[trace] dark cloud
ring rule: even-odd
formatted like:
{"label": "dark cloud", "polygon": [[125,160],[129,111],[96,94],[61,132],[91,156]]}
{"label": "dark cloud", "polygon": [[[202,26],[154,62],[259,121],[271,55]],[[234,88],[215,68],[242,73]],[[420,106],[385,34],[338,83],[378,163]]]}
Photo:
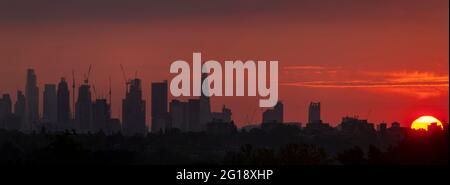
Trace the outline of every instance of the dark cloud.
{"label": "dark cloud", "polygon": [[276,3],[270,3],[263,1],[252,0],[243,2],[237,1],[226,1],[222,0],[216,1],[194,0],[195,1],[177,0],[45,0],[41,1],[29,0],[8,0],[2,2],[0,8],[0,19],[7,20],[27,20],[31,21],[54,20],[71,20],[110,19],[114,20],[121,19],[143,19],[182,18],[197,16],[217,16],[230,14],[253,13],[267,10],[272,8],[276,9]]}
{"label": "dark cloud", "polygon": [[363,20],[374,19],[412,19],[432,17],[436,13],[446,13],[444,15],[448,15],[448,0],[442,0],[427,1],[419,0],[298,0],[183,0],[0,0],[0,21],[40,21],[95,20],[142,20],[165,19],[181,19],[201,17],[221,17],[233,16],[237,17],[250,16],[255,16],[267,14],[271,16],[283,15],[287,19],[325,20],[344,19],[348,19],[352,20],[357,19]]}

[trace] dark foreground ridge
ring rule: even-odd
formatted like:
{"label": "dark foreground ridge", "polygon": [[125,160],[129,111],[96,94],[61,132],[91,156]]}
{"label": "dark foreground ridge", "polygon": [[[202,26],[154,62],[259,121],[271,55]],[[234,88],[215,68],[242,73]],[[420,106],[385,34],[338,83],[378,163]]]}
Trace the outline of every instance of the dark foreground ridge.
{"label": "dark foreground ridge", "polygon": [[234,133],[220,134],[213,134],[204,132],[196,133],[186,133],[174,131],[156,134],[150,133],[145,136],[125,136],[119,133],[111,135],[106,135],[102,133],[90,134],[79,134],[75,132],[47,133],[44,130],[40,132],[27,134],[17,131],[0,130],[0,163],[5,164],[135,164],[158,165],[239,165],[263,166],[269,165],[342,165],[391,164],[448,164],[448,148],[449,144],[448,129],[438,130],[433,132],[408,130],[401,139],[393,139],[387,136],[382,139],[378,136],[356,135],[347,135],[341,133],[314,135],[299,129],[279,128],[270,130],[254,129],[247,131],[243,130]]}

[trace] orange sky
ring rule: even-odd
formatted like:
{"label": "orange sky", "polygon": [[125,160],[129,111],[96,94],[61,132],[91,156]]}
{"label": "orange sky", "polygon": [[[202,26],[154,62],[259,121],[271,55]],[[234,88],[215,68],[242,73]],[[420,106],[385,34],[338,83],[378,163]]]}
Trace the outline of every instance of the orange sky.
{"label": "orange sky", "polygon": [[[178,5],[157,1],[152,4],[145,1],[133,1],[126,3],[116,0],[107,4],[101,0],[72,2],[66,1],[50,4],[19,0],[28,4],[0,2],[0,93],[11,93],[14,100],[16,89],[24,89],[26,69],[33,66],[36,70],[41,91],[44,83],[57,83],[62,75],[71,79],[71,70],[75,69],[78,83],[90,64],[94,65],[91,82],[95,84],[98,95],[106,95],[109,75],[113,82],[113,115],[119,117],[120,100],[124,95],[124,84],[119,65],[124,64],[130,78],[137,69],[138,77],[143,78],[145,98],[150,101],[150,81],[170,80],[169,67],[172,61],[182,59],[191,62],[192,52],[202,52],[203,60],[212,59],[223,62],[228,59],[279,60],[280,98],[285,104],[285,120],[303,122],[307,121],[307,107],[310,101],[322,101],[323,120],[334,125],[339,122],[342,116],[355,115],[375,123],[399,121],[406,126],[419,114],[430,114],[448,121],[448,67],[449,62],[448,45],[448,0],[414,1],[364,1],[348,0],[337,3],[331,0],[315,1],[218,1],[214,2],[200,1],[189,3],[178,1]],[[214,110],[219,110],[222,104],[228,105],[233,111],[233,117],[242,126],[246,122],[260,122],[261,112],[258,107],[258,98],[238,97],[214,97],[212,101]],[[148,102],[148,120],[150,120],[150,107]]]}

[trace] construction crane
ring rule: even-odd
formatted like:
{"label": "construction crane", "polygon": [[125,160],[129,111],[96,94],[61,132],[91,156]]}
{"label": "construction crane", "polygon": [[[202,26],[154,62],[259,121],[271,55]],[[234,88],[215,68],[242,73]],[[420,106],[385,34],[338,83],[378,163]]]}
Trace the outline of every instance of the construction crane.
{"label": "construction crane", "polygon": [[111,82],[111,77],[109,77],[109,90],[108,95],[109,93],[109,100],[110,108],[111,110],[112,102],[112,97]]}
{"label": "construction crane", "polygon": [[87,75],[85,75],[84,83],[87,84],[89,83],[89,78],[91,71],[92,65],[89,65],[89,67]]}
{"label": "construction crane", "polygon": [[131,82],[130,81],[126,76],[126,74],[124,68],[122,64],[120,64],[121,69],[122,73],[126,86],[126,93],[128,93],[128,88]]}
{"label": "construction crane", "polygon": [[97,100],[98,98],[98,97],[96,93],[96,90],[95,85],[92,85],[94,96]]}

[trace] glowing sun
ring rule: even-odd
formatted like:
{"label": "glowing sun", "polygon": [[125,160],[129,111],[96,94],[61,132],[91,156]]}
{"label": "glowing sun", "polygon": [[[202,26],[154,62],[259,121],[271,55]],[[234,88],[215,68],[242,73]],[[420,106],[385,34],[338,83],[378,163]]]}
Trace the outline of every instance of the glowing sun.
{"label": "glowing sun", "polygon": [[437,123],[437,126],[441,126],[439,127],[443,128],[441,121],[436,118],[432,116],[422,116],[413,121],[411,128],[417,130],[421,129],[428,130],[428,126],[432,124],[430,123]]}

